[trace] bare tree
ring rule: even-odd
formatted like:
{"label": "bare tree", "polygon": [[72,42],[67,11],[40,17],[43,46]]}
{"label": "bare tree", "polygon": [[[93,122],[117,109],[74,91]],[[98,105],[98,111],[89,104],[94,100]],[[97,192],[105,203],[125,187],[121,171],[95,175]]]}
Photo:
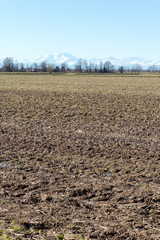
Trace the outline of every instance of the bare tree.
{"label": "bare tree", "polygon": [[22,73],[24,70],[24,64],[22,63],[20,63],[20,69],[19,69]]}
{"label": "bare tree", "polygon": [[89,72],[93,72],[94,70],[94,63],[93,63],[90,61],[88,65],[88,68]]}
{"label": "bare tree", "polygon": [[7,57],[9,58],[5,58],[3,62],[3,67],[4,71],[9,72],[13,72],[14,70],[14,62],[13,58],[11,58]]}
{"label": "bare tree", "polygon": [[83,71],[82,64],[83,66],[83,60],[81,59],[80,58],[75,67],[75,69],[76,71],[81,72]]}
{"label": "bare tree", "polygon": [[40,69],[41,67],[42,72],[46,72],[47,70],[47,62],[46,61],[42,61],[40,64]]}
{"label": "bare tree", "polygon": [[27,64],[26,69],[27,73],[28,72],[30,71],[30,67],[29,64]]}
{"label": "bare tree", "polygon": [[132,72],[138,73],[142,71],[142,66],[138,64],[134,65],[131,69]]}
{"label": "bare tree", "polygon": [[67,68],[67,64],[66,63],[62,63],[61,66],[61,72],[65,72]]}
{"label": "bare tree", "polygon": [[148,71],[150,72],[154,72],[158,71],[158,70],[156,65],[152,65],[148,67]]}
{"label": "bare tree", "polygon": [[102,73],[104,69],[104,65],[102,61],[101,61],[99,65],[99,71]]}
{"label": "bare tree", "polygon": [[125,70],[123,66],[120,66],[118,69],[118,70],[120,73],[124,73]]}
{"label": "bare tree", "polygon": [[51,64],[48,64],[47,68],[47,72],[49,72],[51,74],[53,72],[53,68]]}
{"label": "bare tree", "polygon": [[34,72],[38,72],[38,65],[35,61],[32,65]]}
{"label": "bare tree", "polygon": [[12,71],[16,72],[19,72],[20,68],[18,63],[14,64],[14,70]]}
{"label": "bare tree", "polygon": [[89,72],[89,68],[88,63],[86,60],[83,61],[84,69],[86,72]]}
{"label": "bare tree", "polygon": [[54,72],[60,72],[60,70],[59,66],[56,66],[54,70]]}
{"label": "bare tree", "polygon": [[104,64],[104,72],[109,73],[113,73],[114,71],[114,66],[113,65],[110,61],[106,61]]}
{"label": "bare tree", "polygon": [[99,71],[98,66],[96,63],[94,66],[94,72],[98,73],[97,72]]}

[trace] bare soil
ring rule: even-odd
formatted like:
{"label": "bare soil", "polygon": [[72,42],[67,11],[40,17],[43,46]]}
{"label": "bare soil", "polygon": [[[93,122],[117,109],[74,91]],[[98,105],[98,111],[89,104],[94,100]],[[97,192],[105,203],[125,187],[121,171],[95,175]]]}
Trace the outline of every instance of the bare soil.
{"label": "bare soil", "polygon": [[160,240],[160,107],[160,97],[152,95],[131,95],[92,93],[80,93],[16,90],[0,90],[0,222],[0,239],[63,239],[104,239],[121,240],[125,239],[136,240]]}

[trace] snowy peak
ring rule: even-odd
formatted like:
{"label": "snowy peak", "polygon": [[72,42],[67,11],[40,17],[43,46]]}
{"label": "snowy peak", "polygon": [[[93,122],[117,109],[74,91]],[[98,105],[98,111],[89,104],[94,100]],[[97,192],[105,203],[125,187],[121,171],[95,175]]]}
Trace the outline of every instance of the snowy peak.
{"label": "snowy peak", "polygon": [[[160,60],[158,61],[152,61],[152,60],[141,57],[133,57],[123,58],[117,57],[117,58],[109,56],[102,58],[91,58],[85,59],[88,63],[91,62],[98,65],[102,62],[103,63],[107,61],[109,61],[117,68],[120,66],[125,66],[123,67],[131,68],[137,65],[141,66],[142,69],[148,69],[148,67],[153,66],[159,69],[160,67]],[[15,63],[22,62],[25,64],[23,65],[30,65],[30,67],[33,63],[37,63],[38,65],[42,62],[44,61],[49,64],[53,64],[59,66],[64,63],[69,67],[73,69],[79,60],[80,59],[74,56],[69,53],[59,53],[57,54],[50,54],[45,56],[41,56],[35,57],[28,59],[14,59]],[[3,61],[4,59],[0,59],[0,64],[2,67]]]}
{"label": "snowy peak", "polygon": [[24,64],[28,64],[30,65],[34,63],[40,64],[40,63],[44,61],[48,63],[48,64],[52,64],[60,66],[61,64],[65,63],[70,67],[71,65],[71,67],[75,65],[77,63],[78,59],[78,58],[75,57],[68,53],[62,54],[64,53],[59,53],[57,54],[50,55],[35,57],[36,58],[25,59],[20,61],[24,63]]}

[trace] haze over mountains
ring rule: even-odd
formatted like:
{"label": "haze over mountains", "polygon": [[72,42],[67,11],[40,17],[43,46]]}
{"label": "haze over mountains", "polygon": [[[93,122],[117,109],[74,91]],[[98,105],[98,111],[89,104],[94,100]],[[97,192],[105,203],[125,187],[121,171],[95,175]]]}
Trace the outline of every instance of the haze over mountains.
{"label": "haze over mountains", "polygon": [[[144,70],[151,66],[153,67],[157,67],[155,68],[158,69],[160,68],[160,59],[159,61],[155,61],[141,57],[136,57],[120,58],[116,57],[118,58],[113,57],[109,56],[111,57],[97,58],[87,58],[89,59],[82,58],[84,59],[88,62],[99,65],[101,61],[102,62],[110,61],[115,67],[116,68],[118,68],[120,66],[131,68],[137,65],[141,66]],[[31,65],[34,63],[40,64],[41,62],[45,61],[49,64],[53,64],[59,66],[63,63],[66,63],[69,68],[74,68],[80,58],[78,58],[68,53],[60,53],[56,54],[50,55],[36,57],[27,59],[14,59],[15,64],[16,63],[19,63],[23,62],[25,66],[30,65]],[[0,59],[0,64],[2,67],[3,61],[4,59]]]}

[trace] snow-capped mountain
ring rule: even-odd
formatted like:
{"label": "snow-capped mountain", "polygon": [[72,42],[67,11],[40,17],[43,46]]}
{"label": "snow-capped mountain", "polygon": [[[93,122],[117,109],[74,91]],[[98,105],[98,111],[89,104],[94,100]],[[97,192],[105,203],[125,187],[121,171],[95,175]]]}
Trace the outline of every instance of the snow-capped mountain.
{"label": "snow-capped mountain", "polygon": [[[131,68],[137,65],[141,66],[142,69],[148,69],[148,67],[155,67],[159,69],[160,67],[160,59],[159,61],[155,61],[148,59],[140,57],[131,57],[125,58],[105,57],[103,58],[93,58],[83,59],[85,60],[89,63],[91,62],[98,65],[102,62],[103,63],[107,61],[109,61],[117,68],[120,66],[125,66],[123,67]],[[64,63],[69,67],[73,69],[79,60],[80,59],[68,53],[58,53],[60,54],[55,54],[51,55],[41,56],[28,59],[14,59],[14,62],[17,63],[21,63],[23,62],[25,66],[29,65],[30,66],[34,63],[40,64],[40,63],[44,61],[48,63],[49,64],[53,64],[59,66]],[[4,59],[0,59],[0,66],[2,66]]]}
{"label": "snow-capped mountain", "polygon": [[60,54],[55,54],[51,55],[41,56],[33,58],[27,59],[22,59],[21,62],[25,63],[23,64],[28,64],[30,65],[34,63],[40,64],[40,63],[44,61],[48,63],[49,64],[53,64],[59,66],[64,63],[67,64],[68,67],[74,67],[76,63],[77,63],[79,59],[75,57],[68,53],[62,54],[64,53],[58,53]]}
{"label": "snow-capped mountain", "polygon": [[160,61],[155,61],[148,59],[140,57],[130,57],[126,58],[104,57],[106,58],[98,59],[91,59],[91,63],[92,62],[96,64],[99,64],[100,62],[104,62],[103,63],[107,61],[111,62],[115,67],[116,68],[120,67],[121,66],[128,67],[126,68],[131,68],[135,66],[138,66],[145,70],[146,69],[150,68],[148,67],[153,67],[160,68]]}

